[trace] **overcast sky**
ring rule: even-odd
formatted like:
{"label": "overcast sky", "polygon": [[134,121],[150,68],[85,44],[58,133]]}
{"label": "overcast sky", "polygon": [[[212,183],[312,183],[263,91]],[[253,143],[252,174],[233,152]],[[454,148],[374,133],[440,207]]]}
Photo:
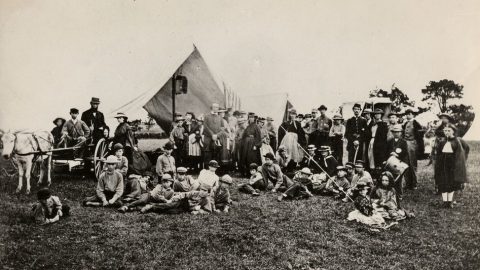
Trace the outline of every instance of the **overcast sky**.
{"label": "overcast sky", "polygon": [[88,108],[91,95],[102,99],[101,109],[106,112],[127,102],[143,92],[161,87],[167,76],[173,72],[171,65],[189,54],[195,43],[218,80],[226,82],[241,95],[247,96],[261,93],[288,92],[292,103],[302,112],[322,104],[332,107],[341,103],[366,97],[369,90],[377,87],[387,89],[394,83],[416,101],[421,99],[420,91],[430,80],[451,79],[465,86],[465,103],[476,105],[476,113],[480,115],[478,93],[480,82],[480,5],[478,1],[328,1],[148,1],[144,0],[80,1],[40,1],[0,0],[0,128],[4,129],[25,127],[50,129],[53,118],[58,115],[67,116],[69,107]]}

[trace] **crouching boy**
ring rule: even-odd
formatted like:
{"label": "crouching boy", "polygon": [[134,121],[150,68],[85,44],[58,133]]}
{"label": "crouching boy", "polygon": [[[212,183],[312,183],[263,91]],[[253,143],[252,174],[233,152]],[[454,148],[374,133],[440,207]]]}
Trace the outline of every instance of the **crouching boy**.
{"label": "crouching boy", "polygon": [[68,216],[69,214],[70,207],[66,205],[62,205],[59,198],[56,196],[52,196],[49,189],[44,188],[37,191],[37,196],[38,202],[32,206],[32,211],[33,217],[37,223],[43,225],[53,223],[59,221],[60,217]]}
{"label": "crouching boy", "polygon": [[216,212],[220,212],[221,211],[227,213],[232,202],[230,195],[229,187],[234,183],[232,179],[229,175],[225,175],[221,177],[219,181],[220,183],[218,187],[214,192],[213,199],[214,201],[212,205],[212,210]]}
{"label": "crouching boy", "polygon": [[179,167],[178,169],[177,167],[177,176],[174,182],[173,188],[175,192],[188,192],[199,189],[199,182],[191,176],[187,174],[187,168],[183,167]]}
{"label": "crouching boy", "polygon": [[307,167],[305,167],[296,174],[293,180],[294,184],[291,186],[283,193],[276,199],[281,202],[283,199],[301,199],[308,198],[313,196],[311,192],[312,186],[312,174],[311,170]]}
{"label": "crouching boy", "polygon": [[140,210],[143,213],[147,211],[152,207],[147,204],[152,203],[169,203],[171,198],[173,197],[174,193],[173,189],[171,188],[173,181],[173,177],[169,174],[165,173],[162,177],[161,182],[151,191],[147,193],[142,194],[139,199],[123,206],[118,209],[119,212],[126,212],[134,209],[139,206],[146,206]]}
{"label": "crouching boy", "polygon": [[104,161],[107,165],[107,171],[102,172],[98,180],[96,191],[96,195],[86,198],[84,202],[84,206],[101,206],[108,207],[106,206],[118,207],[122,205],[120,198],[123,194],[124,188],[123,176],[116,168],[118,161],[116,157],[111,155]]}
{"label": "crouching boy", "polygon": [[239,184],[237,189],[241,192],[255,196],[259,196],[260,194],[260,190],[267,190],[268,186],[268,181],[264,181],[264,179],[262,173],[258,171],[258,165],[255,163],[253,163],[249,165],[250,173],[250,178],[248,182],[249,183]]}
{"label": "crouching boy", "polygon": [[292,180],[282,173],[281,169],[278,164],[274,164],[275,158],[272,153],[267,153],[264,157],[266,162],[262,165],[261,170],[264,179],[267,183],[271,181],[275,185],[271,192],[276,193],[279,188],[283,187],[287,189],[293,184]]}

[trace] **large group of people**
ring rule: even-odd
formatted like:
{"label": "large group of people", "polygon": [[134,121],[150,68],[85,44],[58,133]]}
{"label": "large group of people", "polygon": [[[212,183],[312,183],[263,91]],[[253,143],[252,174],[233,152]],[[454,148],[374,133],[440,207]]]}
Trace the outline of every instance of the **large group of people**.
{"label": "large group of people", "polygon": [[[451,208],[454,203],[454,192],[462,189],[467,180],[466,165],[469,147],[462,139],[455,136],[456,129],[449,114],[439,114],[441,124],[433,130],[428,130],[425,137],[422,132],[422,127],[415,119],[415,111],[407,110],[401,115],[392,111],[386,116],[383,110],[364,108],[358,103],[353,106],[353,116],[345,121],[340,113],[330,118],[327,114],[327,107],[323,105],[307,114],[298,114],[295,109],[289,110],[287,120],[277,127],[271,117],[223,108],[214,103],[210,111],[197,117],[191,112],[175,116],[168,142],[164,144],[152,169],[147,168],[142,172],[131,169],[133,153],[138,151],[133,133],[127,121],[128,117],[122,113],[116,114],[119,124],[111,139],[111,155],[107,157],[94,194],[84,200],[84,206],[112,206],[123,212],[138,210],[143,213],[149,211],[168,213],[189,212],[193,213],[228,212],[231,205],[230,191],[233,181],[229,174],[236,174],[247,180],[237,185],[239,191],[256,197],[267,191],[277,193],[277,200],[304,199],[317,195],[328,196],[347,202],[353,202],[356,209],[348,215],[348,219],[376,226],[385,225],[385,220],[401,220],[411,215],[401,207],[404,191],[417,189],[417,161],[427,150],[433,159],[436,190],[441,193],[445,208]],[[102,113],[98,111],[99,98],[92,98],[91,107],[78,119],[79,111],[73,107],[70,111],[71,119],[58,118],[54,120],[55,127],[52,131],[56,146],[76,146],[109,137],[109,130]],[[434,138],[435,143],[424,146],[424,137]],[[55,199],[49,199],[60,213],[61,203]],[[43,190],[38,199],[44,198],[48,192]],[[46,218],[52,222],[52,214],[50,209]],[[344,141],[348,157],[344,160]]]}

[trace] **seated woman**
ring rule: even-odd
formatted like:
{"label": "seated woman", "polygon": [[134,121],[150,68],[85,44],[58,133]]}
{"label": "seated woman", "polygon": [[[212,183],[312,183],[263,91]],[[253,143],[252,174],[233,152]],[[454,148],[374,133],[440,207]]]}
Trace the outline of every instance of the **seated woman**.
{"label": "seated woman", "polygon": [[381,227],[385,225],[385,220],[380,214],[376,212],[372,205],[370,198],[368,195],[371,187],[365,184],[361,183],[356,186],[356,187],[353,193],[354,195],[354,205],[356,209],[348,214],[347,220],[351,221],[354,220],[360,223],[362,223],[370,226],[374,226]]}
{"label": "seated woman", "polygon": [[373,190],[371,195],[372,201],[373,206],[377,212],[381,214],[383,218],[390,219],[398,220],[405,219],[406,215],[405,210],[399,209],[397,201],[395,189],[394,184],[394,177],[390,172],[386,171],[381,174],[379,183],[377,187]]}

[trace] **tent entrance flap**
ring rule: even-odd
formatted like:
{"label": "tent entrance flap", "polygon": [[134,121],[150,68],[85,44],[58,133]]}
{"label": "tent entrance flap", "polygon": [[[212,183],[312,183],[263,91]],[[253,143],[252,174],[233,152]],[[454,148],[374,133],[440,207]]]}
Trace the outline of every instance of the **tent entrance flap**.
{"label": "tent entrance flap", "polygon": [[[187,94],[176,95],[175,100],[175,112],[183,114],[187,112],[192,112],[196,116],[209,112],[212,103],[217,103],[224,107],[225,97],[210,71],[206,63],[196,47],[194,50],[173,74],[185,76],[188,81],[188,90]],[[159,124],[162,129],[169,131],[171,130],[171,124],[173,116],[172,111],[172,79],[171,76],[161,88],[143,107],[154,120]]]}

